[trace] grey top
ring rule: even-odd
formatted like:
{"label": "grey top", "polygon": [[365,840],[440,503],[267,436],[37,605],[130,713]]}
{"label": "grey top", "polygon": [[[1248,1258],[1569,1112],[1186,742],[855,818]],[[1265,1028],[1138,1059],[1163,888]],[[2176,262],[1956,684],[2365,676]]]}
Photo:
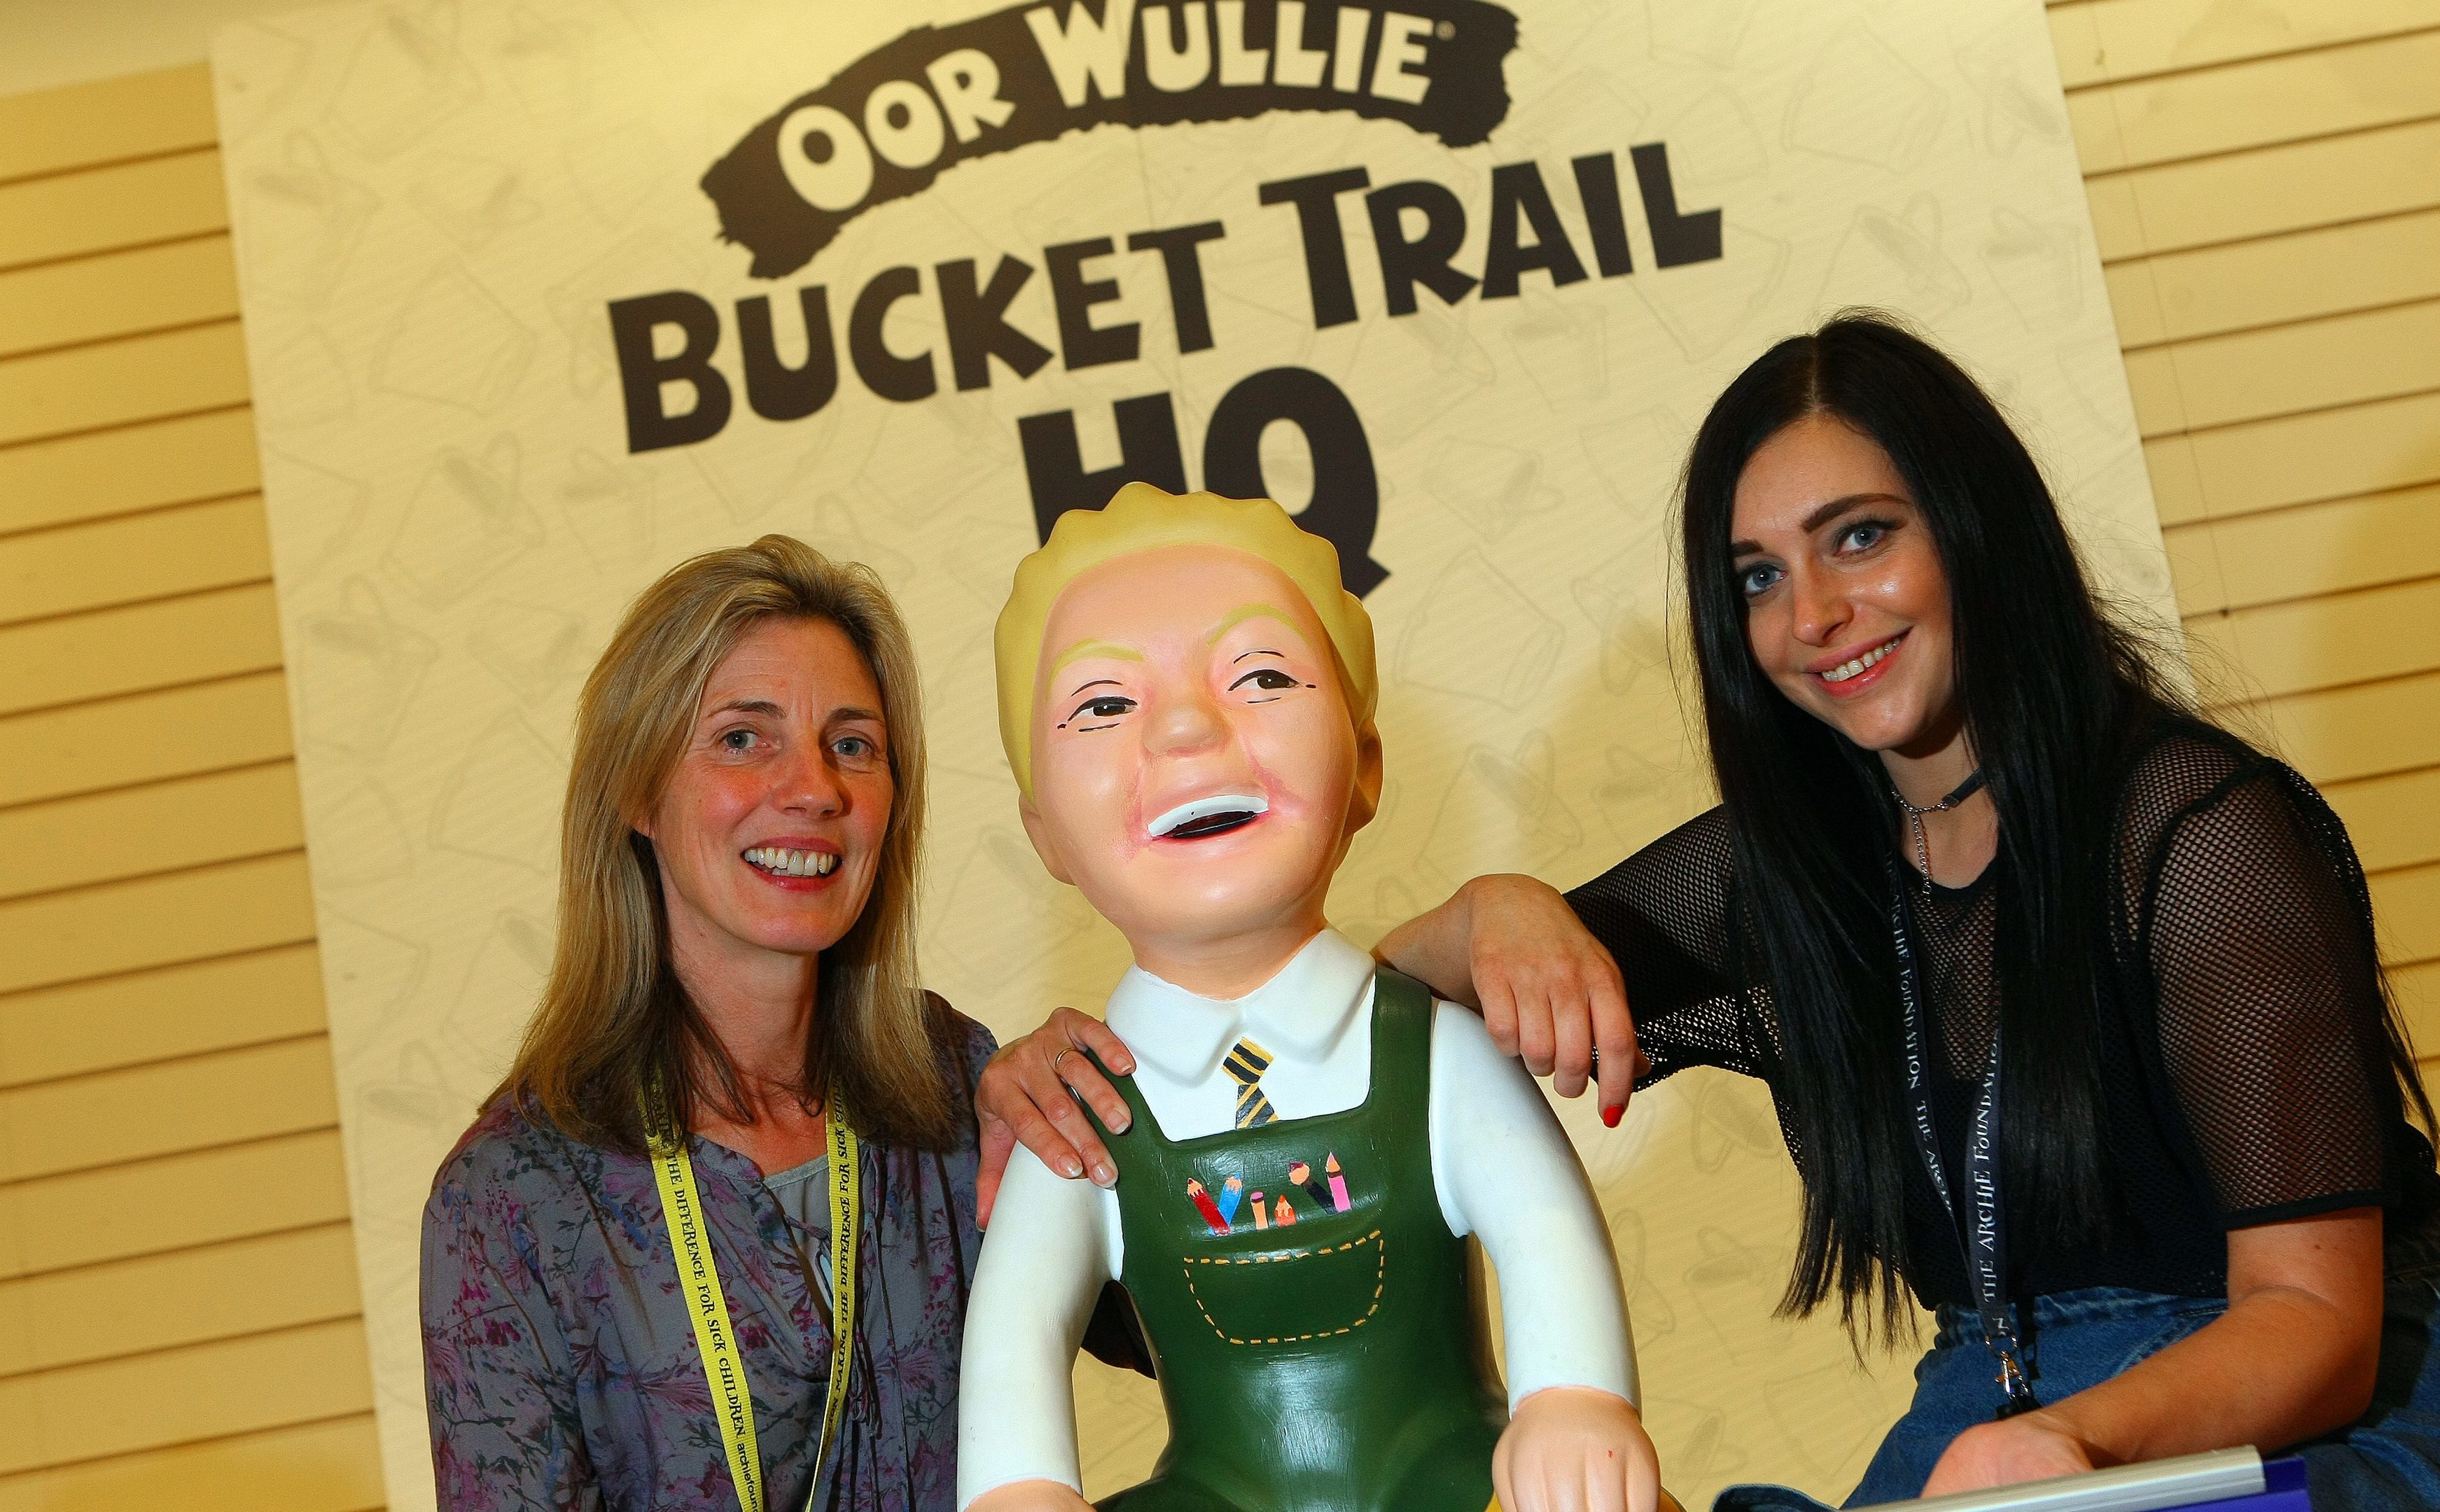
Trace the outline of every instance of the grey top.
{"label": "grey top", "polygon": [[764,1185],[778,1201],[801,1260],[824,1308],[834,1306],[830,1253],[831,1232],[827,1153],[796,1166],[762,1178]]}
{"label": "grey top", "polygon": [[[488,1107],[440,1171],[424,1221],[422,1294],[428,1405],[441,1512],[733,1512],[737,1504],[651,1166],[639,1156],[582,1146],[531,1120],[506,1099]],[[863,1143],[855,1357],[838,1440],[817,1478],[815,1460],[831,1364],[826,1160],[765,1179],[745,1155],[696,1136],[689,1140],[706,1224],[752,1393],[768,1506],[797,1512],[813,1490],[819,1512],[953,1512],[959,1364],[966,1295],[980,1239],[973,1221],[977,1148],[970,1131],[951,1149],[934,1151]],[[995,1045],[981,1026],[956,1019],[960,1123],[971,1116],[971,1087]]]}

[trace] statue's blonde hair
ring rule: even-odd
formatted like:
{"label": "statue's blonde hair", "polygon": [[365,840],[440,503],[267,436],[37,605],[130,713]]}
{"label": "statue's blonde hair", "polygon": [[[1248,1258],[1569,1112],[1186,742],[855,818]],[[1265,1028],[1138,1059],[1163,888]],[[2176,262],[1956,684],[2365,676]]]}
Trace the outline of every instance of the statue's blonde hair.
{"label": "statue's blonde hair", "polygon": [[1372,622],[1360,600],[1343,589],[1337,550],[1329,542],[1301,529],[1281,506],[1268,499],[1231,500],[1204,491],[1175,496],[1147,483],[1129,483],[1101,510],[1072,509],[1061,515],[1046,543],[1020,562],[996,631],[998,709],[1003,746],[1021,792],[1031,799],[1031,726],[1044,634],[1054,605],[1068,585],[1086,571],[1113,559],[1168,546],[1211,545],[1244,551],[1276,567],[1300,590],[1326,634],[1353,724],[1360,732],[1371,727],[1378,694]]}

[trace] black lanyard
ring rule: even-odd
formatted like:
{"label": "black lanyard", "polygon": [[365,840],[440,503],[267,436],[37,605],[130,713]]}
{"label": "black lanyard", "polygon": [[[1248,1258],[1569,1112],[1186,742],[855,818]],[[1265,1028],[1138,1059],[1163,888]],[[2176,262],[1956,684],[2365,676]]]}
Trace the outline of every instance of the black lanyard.
{"label": "black lanyard", "polygon": [[[2006,1286],[2004,1214],[2000,1190],[1999,1128],[2000,1124],[2000,1046],[1996,1035],[1965,1146],[1971,1233],[1961,1236],[1966,1270],[1986,1343],[1996,1360],[2004,1398],[1994,1417],[2003,1419],[2038,1407],[2023,1368]],[[1907,1071],[1912,1126],[1921,1159],[1948,1217],[1952,1233],[1958,1230],[1956,1203],[1941,1158],[1928,1088],[1929,1069],[1918,969],[1912,945],[1906,891],[1893,867],[1892,919],[1906,1036]]]}

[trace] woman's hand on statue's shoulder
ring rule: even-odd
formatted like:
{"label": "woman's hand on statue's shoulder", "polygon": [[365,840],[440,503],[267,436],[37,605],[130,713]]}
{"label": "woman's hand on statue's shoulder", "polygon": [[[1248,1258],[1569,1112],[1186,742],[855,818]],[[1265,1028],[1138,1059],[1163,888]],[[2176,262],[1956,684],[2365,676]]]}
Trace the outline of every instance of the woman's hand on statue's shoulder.
{"label": "woman's hand on statue's shoulder", "polygon": [[1551,1076],[1560,1096],[1581,1094],[1595,1069],[1593,1052],[1598,1049],[1601,1107],[1606,1120],[1613,1124],[1644,1063],[1639,1052],[1623,977],[1612,955],[1584,926],[1560,892],[1534,878],[1498,874],[1470,881],[1452,903],[1462,903],[1466,916],[1472,992],[1495,1041],[1504,1054],[1518,1057],[1536,1076]]}
{"label": "woman's hand on statue's shoulder", "polygon": [[1100,1021],[1066,1006],[1056,1008],[1041,1027],[1002,1046],[986,1065],[977,1088],[980,1163],[977,1191],[978,1225],[986,1227],[1014,1146],[1022,1143],[1054,1173],[1073,1179],[1088,1174],[1097,1184],[1110,1187],[1117,1178],[1109,1154],[1077,1103],[1081,1097],[1113,1131],[1123,1131],[1131,1118],[1126,1104],[1094,1063],[1095,1055],[1116,1074],[1132,1074],[1136,1061],[1122,1041]]}
{"label": "woman's hand on statue's shoulder", "polygon": [[1091,1512],[1090,1504],[1075,1490],[1061,1483],[1048,1480],[1035,1479],[1016,1482],[996,1487],[978,1496],[966,1505],[962,1512]]}
{"label": "woman's hand on statue's shoulder", "polygon": [[2036,1411],[2012,1418],[1976,1425],[1955,1438],[1933,1468],[1922,1494],[1926,1497],[2001,1486],[2096,1469],[2091,1453],[2085,1444]]}
{"label": "woman's hand on statue's shoulder", "polygon": [[1676,1512],[1676,1504],[1661,1488],[1657,1453],[1634,1406],[1612,1392],[1583,1387],[1555,1386],[1534,1391],[1519,1402],[1495,1450],[1493,1467],[1497,1503],[1503,1512]]}

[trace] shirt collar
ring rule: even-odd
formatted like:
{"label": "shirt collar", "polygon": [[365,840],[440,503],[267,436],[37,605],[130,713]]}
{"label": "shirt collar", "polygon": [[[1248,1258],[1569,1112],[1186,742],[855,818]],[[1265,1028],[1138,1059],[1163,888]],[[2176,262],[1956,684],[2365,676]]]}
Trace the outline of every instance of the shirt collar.
{"label": "shirt collar", "polygon": [[1334,930],[1323,929],[1266,983],[1241,998],[1218,1001],[1200,996],[1132,966],[1110,995],[1104,1015],[1109,1025],[1138,1057],[1173,1080],[1191,1085],[1211,1077],[1223,1055],[1242,1038],[1251,1037],[1274,1052],[1287,1050],[1305,1059],[1320,1059],[1334,1049],[1367,999],[1375,968],[1372,957]]}

